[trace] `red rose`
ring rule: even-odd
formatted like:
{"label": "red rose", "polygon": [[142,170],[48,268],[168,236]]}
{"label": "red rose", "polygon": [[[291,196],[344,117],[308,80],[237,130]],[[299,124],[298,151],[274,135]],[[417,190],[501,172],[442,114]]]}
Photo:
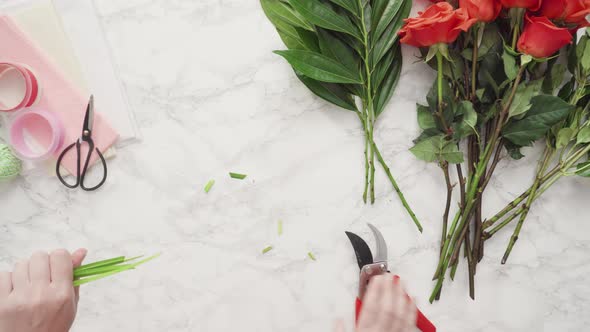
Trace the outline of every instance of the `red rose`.
{"label": "red rose", "polygon": [[525,28],[518,41],[518,50],[522,53],[531,55],[535,57],[540,58],[551,56],[564,46],[572,42],[572,36],[567,28],[560,28],[556,26],[546,17],[529,17],[527,14]]}
{"label": "red rose", "polygon": [[540,8],[541,4],[541,0],[501,0],[502,5],[507,8],[524,8],[528,9],[532,11],[536,11]]}
{"label": "red rose", "polygon": [[461,31],[467,31],[478,19],[468,17],[466,9],[460,8],[456,10],[447,2],[439,2],[428,7],[424,12],[420,12],[418,17],[406,19],[404,25],[399,33],[401,37],[401,42],[407,44],[418,47],[424,47],[433,45],[439,43],[451,43],[455,41],[459,35]]}
{"label": "red rose", "polygon": [[543,0],[540,12],[540,15],[548,17],[550,19],[562,21],[568,23],[574,24],[578,26],[588,26],[588,22],[585,17],[590,13],[590,0]]}
{"label": "red rose", "polygon": [[486,22],[490,22],[495,20],[498,16],[502,8],[502,6],[499,0],[460,0],[459,3],[461,8],[465,8],[467,11],[470,18],[475,18],[479,21]]}

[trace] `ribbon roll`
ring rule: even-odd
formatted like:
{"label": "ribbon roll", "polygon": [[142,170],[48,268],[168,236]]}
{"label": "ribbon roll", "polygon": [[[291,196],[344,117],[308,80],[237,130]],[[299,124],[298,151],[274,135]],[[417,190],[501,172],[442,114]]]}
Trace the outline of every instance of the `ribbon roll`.
{"label": "ribbon roll", "polygon": [[38,81],[33,72],[26,67],[22,65],[14,63],[8,63],[0,62],[0,112],[13,112],[33,105],[39,96],[39,86]]}
{"label": "ribbon roll", "polygon": [[[23,110],[17,113],[9,125],[9,134],[10,142],[17,156],[24,160],[38,161],[45,160],[52,156],[62,146],[64,138],[64,131],[62,123],[54,114],[41,109],[36,109],[32,108]],[[32,139],[28,139],[28,133],[35,132],[35,137],[43,137],[43,142],[49,142],[45,147],[34,143]]]}

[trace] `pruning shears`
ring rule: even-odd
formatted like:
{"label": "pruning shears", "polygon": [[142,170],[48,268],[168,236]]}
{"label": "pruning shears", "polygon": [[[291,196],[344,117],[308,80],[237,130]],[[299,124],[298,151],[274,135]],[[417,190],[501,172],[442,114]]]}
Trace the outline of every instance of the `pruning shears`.
{"label": "pruning shears", "polygon": [[[366,292],[368,284],[371,278],[378,275],[389,273],[387,259],[387,246],[382,234],[374,225],[368,224],[375,238],[376,244],[376,253],[374,256],[366,242],[362,238],[355,234],[350,232],[345,232],[351,243],[355,253],[360,270],[359,286],[358,291],[358,296],[356,300],[355,320],[358,321],[362,307],[362,300]],[[423,332],[436,332],[436,328],[422,313],[418,308],[417,316],[416,327]],[[394,276],[392,281],[400,280],[398,276]]]}

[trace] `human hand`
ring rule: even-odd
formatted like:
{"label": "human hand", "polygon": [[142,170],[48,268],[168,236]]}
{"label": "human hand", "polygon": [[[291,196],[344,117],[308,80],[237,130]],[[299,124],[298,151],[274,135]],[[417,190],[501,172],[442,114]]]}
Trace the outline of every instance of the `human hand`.
{"label": "human hand", "polygon": [[[406,294],[402,288],[398,279],[393,283],[391,274],[384,274],[371,278],[363,302],[363,307],[358,320],[356,328],[356,332],[407,332],[414,331],[416,325],[417,315],[417,308],[415,304]],[[344,332],[343,324],[340,322],[336,328],[336,332]]]}
{"label": "human hand", "polygon": [[13,272],[0,272],[0,332],[67,332],[71,328],[76,314],[79,295],[79,289],[73,287],[73,269],[81,264],[86,255],[86,249],[79,249],[72,254],[63,249],[53,251],[50,255],[44,252],[38,252],[32,255],[30,259],[19,262],[15,265]]}

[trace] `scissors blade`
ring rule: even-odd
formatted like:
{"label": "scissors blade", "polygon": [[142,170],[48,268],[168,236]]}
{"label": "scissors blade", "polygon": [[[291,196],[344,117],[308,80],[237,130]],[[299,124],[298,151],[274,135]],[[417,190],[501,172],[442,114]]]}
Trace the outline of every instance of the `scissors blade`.
{"label": "scissors blade", "polygon": [[87,108],[85,115],[84,121],[83,130],[84,131],[92,132],[94,119],[94,97],[95,96],[91,95],[88,103]]}
{"label": "scissors blade", "polygon": [[349,232],[345,232],[349,239],[355,252],[356,257],[359,268],[362,269],[364,265],[373,264],[373,258],[370,249],[365,241],[357,235],[353,233]]}
{"label": "scissors blade", "polygon": [[388,253],[387,252],[387,246],[383,236],[381,232],[373,225],[369,223],[368,222],[368,226],[371,230],[372,231],[376,241],[376,253],[374,259],[375,262],[387,262]]}

